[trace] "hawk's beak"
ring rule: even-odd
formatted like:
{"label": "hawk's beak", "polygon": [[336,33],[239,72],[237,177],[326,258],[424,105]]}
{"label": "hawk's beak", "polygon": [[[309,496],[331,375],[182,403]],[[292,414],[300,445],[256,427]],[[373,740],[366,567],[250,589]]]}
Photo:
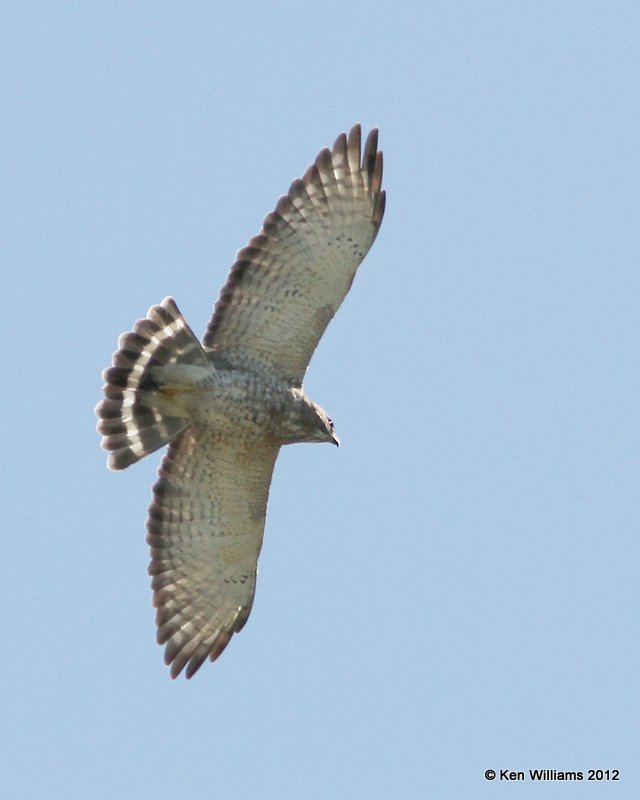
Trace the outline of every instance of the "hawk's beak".
{"label": "hawk's beak", "polygon": [[339,447],[340,443],[339,439],[335,433],[333,433],[332,436],[332,441],[335,445]]}

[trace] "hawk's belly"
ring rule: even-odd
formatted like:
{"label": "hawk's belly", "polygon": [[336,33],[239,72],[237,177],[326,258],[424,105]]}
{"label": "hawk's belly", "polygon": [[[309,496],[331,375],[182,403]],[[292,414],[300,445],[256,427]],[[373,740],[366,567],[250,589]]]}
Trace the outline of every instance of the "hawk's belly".
{"label": "hawk's belly", "polygon": [[253,373],[236,370],[216,370],[195,386],[189,401],[189,413],[194,419],[215,426],[221,433],[225,432],[234,437],[249,438],[253,437],[266,438],[281,444],[297,441],[314,440],[309,431],[310,403],[300,390],[292,389],[288,384]]}

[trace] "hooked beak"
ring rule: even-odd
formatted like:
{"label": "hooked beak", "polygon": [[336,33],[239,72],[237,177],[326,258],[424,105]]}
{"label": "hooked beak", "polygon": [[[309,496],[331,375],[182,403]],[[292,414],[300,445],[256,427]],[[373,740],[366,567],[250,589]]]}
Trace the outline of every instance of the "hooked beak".
{"label": "hooked beak", "polygon": [[340,445],[340,441],[336,434],[334,432],[332,435],[332,441],[335,445],[339,447]]}

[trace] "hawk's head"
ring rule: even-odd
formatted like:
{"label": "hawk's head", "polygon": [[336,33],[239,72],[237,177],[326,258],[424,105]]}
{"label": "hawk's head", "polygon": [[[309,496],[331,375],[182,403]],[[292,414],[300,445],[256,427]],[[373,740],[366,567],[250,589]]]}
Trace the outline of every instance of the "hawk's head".
{"label": "hawk's head", "polygon": [[287,431],[285,435],[286,443],[301,442],[328,442],[339,446],[339,440],[335,432],[333,422],[325,411],[318,405],[305,396],[300,389],[291,389],[294,400],[294,413],[289,415],[286,422]]}

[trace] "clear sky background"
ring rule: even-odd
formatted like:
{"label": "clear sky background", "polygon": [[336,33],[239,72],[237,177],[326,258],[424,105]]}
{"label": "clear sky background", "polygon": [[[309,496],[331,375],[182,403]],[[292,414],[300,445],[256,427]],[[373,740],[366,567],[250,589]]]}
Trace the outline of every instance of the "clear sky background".
{"label": "clear sky background", "polygon": [[[5,2],[1,10],[2,160],[3,499],[0,795],[10,800],[214,798],[292,800],[640,796],[638,589],[639,3],[554,1],[174,3],[162,2]],[[332,414],[343,447],[297,446],[283,450],[275,471],[254,611],[244,631],[191,681],[171,681],[155,639],[143,526],[159,454],[120,474],[108,473],[92,413],[118,336],[166,295],[173,295],[195,331],[202,332],[235,253],[323,146],[357,121],[380,128],[388,209],[381,233],[310,366],[305,389]],[[581,784],[489,781],[484,770],[583,770]],[[620,769],[620,782],[596,785],[585,781],[588,768]]]}

